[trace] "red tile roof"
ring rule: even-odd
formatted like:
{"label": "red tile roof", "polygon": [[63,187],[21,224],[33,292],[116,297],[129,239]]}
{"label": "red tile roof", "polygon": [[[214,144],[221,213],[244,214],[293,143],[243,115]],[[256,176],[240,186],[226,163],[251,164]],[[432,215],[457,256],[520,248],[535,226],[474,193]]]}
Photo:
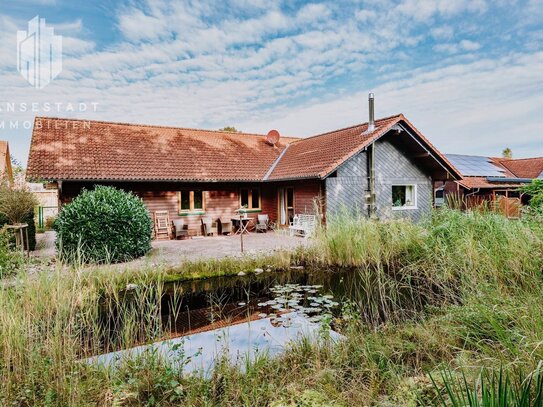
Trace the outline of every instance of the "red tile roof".
{"label": "red tile roof", "polygon": [[456,181],[462,186],[468,189],[494,189],[507,188],[505,189],[513,188],[517,188],[525,185],[524,183],[504,182],[489,182],[486,177],[481,177],[467,176],[469,177],[464,177],[460,180]]}
{"label": "red tile roof", "polygon": [[460,174],[454,167],[403,115],[399,114],[375,121],[375,131],[368,132],[368,123],[365,123],[303,139],[298,140],[290,144],[269,177],[270,180],[302,178],[323,178],[333,171],[342,163],[385,134],[395,125],[402,122],[408,126],[430,150],[438,156],[455,178],[460,178]]}
{"label": "red tile roof", "polygon": [[368,123],[361,124],[303,139],[291,144],[269,177],[270,180],[279,179],[304,178],[322,178],[332,171],[340,164],[387,131],[400,119],[401,115],[376,120],[375,129],[372,133],[367,133]]}
{"label": "red tile roof", "polygon": [[537,158],[511,159],[498,159],[500,164],[513,174],[516,178],[529,178],[534,179],[539,177],[543,172],[543,157],[539,157]]}
{"label": "red tile roof", "polygon": [[276,148],[266,143],[263,135],[216,131],[79,120],[37,117],[35,121],[28,164],[27,177],[49,180],[106,180],[191,181],[221,181],[225,180],[252,181],[262,180],[268,169],[288,143],[295,139],[282,137]]}
{"label": "red tile roof", "polygon": [[248,181],[281,180],[300,178],[323,178],[349,158],[386,133],[396,124],[400,123],[407,126],[429,150],[433,152],[454,177],[460,178],[460,174],[449,162],[404,116],[400,114],[375,121],[375,131],[367,132],[368,123],[362,124],[303,139],[282,137],[276,148],[267,144],[263,135],[142,125],[64,119],[36,118],[31,145],[27,177],[49,180],[137,180],[160,181]]}

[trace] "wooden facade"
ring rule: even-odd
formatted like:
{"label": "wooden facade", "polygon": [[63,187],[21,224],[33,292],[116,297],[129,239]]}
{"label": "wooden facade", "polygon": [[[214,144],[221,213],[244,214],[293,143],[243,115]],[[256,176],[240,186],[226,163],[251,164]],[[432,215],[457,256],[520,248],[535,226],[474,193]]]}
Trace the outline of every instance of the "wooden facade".
{"label": "wooden facade", "polygon": [[[314,214],[316,210],[315,203],[321,206],[317,209],[324,213],[323,198],[323,182],[319,180],[301,180],[291,182],[233,183],[176,183],[154,182],[80,182],[66,181],[61,184],[59,194],[60,205],[65,204],[72,200],[84,189],[92,189],[96,184],[113,186],[133,193],[141,198],[152,216],[155,211],[168,211],[171,220],[181,218],[186,221],[192,234],[199,234],[202,216],[211,217],[214,221],[218,220],[229,221],[233,217],[240,216],[235,212],[241,207],[241,189],[256,189],[260,195],[260,208],[248,210],[248,216],[255,218],[259,214],[267,214],[272,222],[278,223],[280,206],[279,199],[279,190],[291,187],[294,193],[293,214],[309,213]],[[203,191],[203,208],[189,211],[182,211],[180,205],[180,191]]]}

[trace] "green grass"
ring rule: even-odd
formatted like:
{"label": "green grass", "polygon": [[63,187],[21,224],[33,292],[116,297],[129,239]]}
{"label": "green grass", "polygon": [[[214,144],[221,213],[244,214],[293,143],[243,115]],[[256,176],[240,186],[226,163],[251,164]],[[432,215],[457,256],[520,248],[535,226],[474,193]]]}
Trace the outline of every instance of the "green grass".
{"label": "green grass", "polygon": [[[520,374],[537,370],[543,355],[543,232],[540,224],[507,220],[496,214],[441,211],[420,225],[399,221],[379,223],[343,214],[329,221],[327,229],[318,231],[314,247],[255,259],[227,259],[187,263],[177,268],[143,266],[138,270],[115,271],[108,267],[36,274],[0,291],[0,405],[41,405],[60,406],[101,405],[273,406],[414,405],[456,405],[469,395],[481,399],[482,406],[510,404],[484,404],[485,397],[504,401],[503,390],[507,386],[507,397],[520,397],[528,392],[533,401],[541,382],[539,374]],[[164,282],[176,280],[251,272],[256,268],[286,269],[292,264],[329,268],[342,267],[355,268],[361,277],[356,288],[360,298],[344,306],[345,319],[337,323],[346,339],[340,343],[299,341],[277,359],[261,358],[245,365],[245,373],[225,362],[219,363],[210,379],[183,375],[176,364],[149,353],[110,372],[78,362],[80,358],[105,349],[118,349],[162,337],[159,302]],[[112,326],[120,332],[111,339],[99,317],[103,304],[110,310]],[[130,283],[138,284],[131,302],[123,302],[119,289]],[[526,377],[534,377],[526,391]]]}

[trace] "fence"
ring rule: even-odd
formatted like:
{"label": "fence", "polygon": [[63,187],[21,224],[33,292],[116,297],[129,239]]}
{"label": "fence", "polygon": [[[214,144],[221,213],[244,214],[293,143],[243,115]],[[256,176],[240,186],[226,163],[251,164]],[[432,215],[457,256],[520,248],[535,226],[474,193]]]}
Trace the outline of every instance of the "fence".
{"label": "fence", "polygon": [[58,213],[58,207],[56,206],[38,206],[38,227],[42,229],[45,228],[45,222],[47,218],[52,217],[56,217]]}
{"label": "fence", "polygon": [[488,196],[478,196],[474,195],[468,196],[460,196],[456,194],[449,194],[447,197],[447,204],[450,208],[463,210],[492,211],[503,214],[505,216],[510,219],[520,219],[522,206],[521,199],[516,197],[496,196],[494,200],[489,198]]}

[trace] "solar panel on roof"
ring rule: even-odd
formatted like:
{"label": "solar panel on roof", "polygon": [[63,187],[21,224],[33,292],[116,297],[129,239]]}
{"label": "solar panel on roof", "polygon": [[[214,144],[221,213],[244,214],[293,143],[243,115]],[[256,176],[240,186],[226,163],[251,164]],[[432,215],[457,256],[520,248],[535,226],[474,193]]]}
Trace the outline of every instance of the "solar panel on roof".
{"label": "solar panel on roof", "polygon": [[474,156],[454,154],[445,155],[451,163],[459,170],[462,175],[467,176],[496,177],[505,177],[504,170],[493,163],[490,158],[482,156]]}

